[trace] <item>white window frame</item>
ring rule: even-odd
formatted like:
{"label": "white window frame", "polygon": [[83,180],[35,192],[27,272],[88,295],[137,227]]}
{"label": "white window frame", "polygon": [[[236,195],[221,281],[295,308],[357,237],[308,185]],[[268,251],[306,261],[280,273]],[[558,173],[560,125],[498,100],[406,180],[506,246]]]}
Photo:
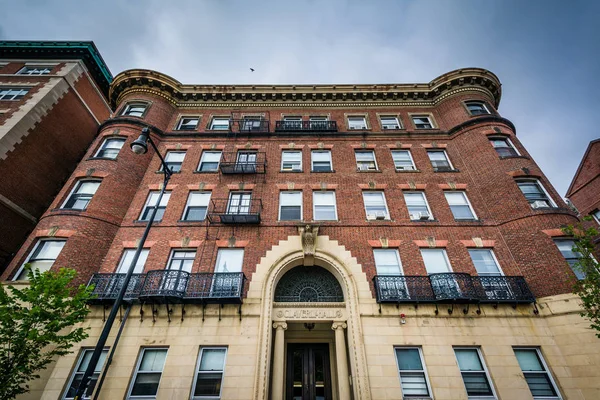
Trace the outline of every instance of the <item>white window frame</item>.
{"label": "white window frame", "polygon": [[[222,159],[222,151],[220,150],[207,150],[202,152],[199,164],[197,170],[198,172],[207,173],[218,172],[221,159]],[[219,160],[217,163],[216,169],[212,170],[213,169],[210,170],[202,171],[202,163],[205,162],[215,162],[213,161],[206,161],[204,160],[205,154],[217,154],[215,153],[219,153]]]}
{"label": "white window frame", "polygon": [[[84,211],[88,209],[89,204],[92,200],[100,186],[102,181],[101,179],[79,179],[75,184],[68,195],[65,200],[62,204],[60,208],[67,210]],[[71,207],[67,208],[66,205],[71,199],[72,195],[80,194],[76,191],[79,190],[83,184],[88,182],[97,182],[98,185],[84,208],[73,208]]]}
{"label": "white window frame", "polygon": [[[394,167],[396,171],[417,171],[417,170],[411,151],[408,149],[393,149],[392,151],[391,149],[392,160],[394,164]],[[409,156],[409,158],[412,164],[412,170],[404,169],[400,169],[396,166],[396,162],[394,159],[394,153],[396,152],[407,152]]]}
{"label": "white window frame", "polygon": [[[403,398],[429,399],[433,399],[433,394],[427,371],[426,365],[424,361],[424,356],[422,351],[422,347],[418,346],[394,346],[394,357],[396,361],[397,370],[399,374],[399,381],[401,388]],[[417,349],[419,353],[421,363],[423,370],[403,370],[406,372],[422,372],[424,375],[427,388],[428,392],[428,396],[415,396],[409,395],[408,397],[404,395],[404,390],[402,387],[402,375],[399,362],[396,350],[399,349]]]}
{"label": "white window frame", "polygon": [[449,166],[452,171],[456,170],[455,169],[448,155],[446,150],[442,149],[428,149],[427,151],[427,155],[431,165],[434,170],[434,172],[446,172],[444,171],[436,171],[436,167],[437,169],[439,167],[434,166],[433,162],[435,161],[430,158],[430,153],[443,153],[446,161],[447,161]]}
{"label": "white window frame", "polygon": [[[88,352],[94,352],[94,348],[82,348],[79,353],[77,360],[68,380],[65,391],[61,397],[62,400],[70,400],[75,398],[73,397],[67,397],[68,392],[72,385],[76,375],[79,374],[83,375],[85,371],[81,372],[78,371],[84,358],[84,355]],[[99,362],[96,368],[100,367],[100,369],[97,373],[95,372],[93,373],[98,375],[96,378],[96,385],[99,378],[101,371],[103,367],[103,364],[108,356],[109,347],[105,347],[102,351],[105,355],[104,361],[101,365]],[[85,392],[81,399],[90,399],[92,396],[86,396]],[[87,387],[86,392],[90,389],[90,386]]]}
{"label": "white window frame", "polygon": [[[27,281],[27,276],[25,276],[25,279],[18,279],[21,274],[23,273],[25,266],[31,259],[38,249],[42,244],[44,242],[52,241],[63,242],[63,246],[57,256],[58,258],[63,249],[66,244],[67,240],[66,238],[57,238],[52,237],[48,238],[42,238],[38,239],[35,245],[29,253],[26,259],[14,275],[11,281]],[[49,269],[51,269],[56,261],[56,257],[52,264]]]}
{"label": "white window frame", "polygon": [[[198,116],[181,116],[177,125],[176,131],[177,130],[195,130],[197,129],[200,122],[200,117]],[[192,128],[182,128],[184,120],[187,120],[196,120],[196,125]]]}
{"label": "white window frame", "polygon": [[[229,117],[222,117],[216,116],[211,118],[211,121],[209,127],[210,130],[225,131],[230,129],[231,125],[231,121]],[[218,124],[214,123],[217,121],[227,121],[227,126],[221,123],[222,124]]]}
{"label": "white window frame", "polygon": [[493,145],[492,141],[496,141],[501,140],[506,142],[509,146],[516,154],[517,156],[521,156],[521,154],[509,137],[503,136],[492,136],[488,138],[490,142],[490,143],[498,155],[500,156],[500,155],[496,149],[498,148]]}
{"label": "white window frame", "polygon": [[408,208],[408,204],[406,200],[405,194],[421,194],[422,198],[423,198],[429,214],[429,216],[428,220],[433,220],[434,218],[432,211],[428,203],[428,201],[426,195],[424,191],[403,191],[403,196],[409,215],[409,219],[412,221],[418,221],[421,219],[413,219],[411,216],[415,214],[411,214],[409,209]]}
{"label": "white window frame", "polygon": [[[421,248],[420,251],[424,266],[428,275],[432,274],[443,273],[452,273],[454,272],[445,248]],[[427,265],[423,256],[423,251],[427,252],[431,252],[436,251],[441,252],[445,261],[446,266],[448,271],[444,272],[432,272],[430,273],[427,269]]]}
{"label": "white window frame", "polygon": [[498,270],[500,275],[498,276],[505,276],[505,275],[497,258],[493,249],[489,248],[468,248],[469,255],[472,262],[478,275],[481,276],[496,276],[498,275],[493,275],[484,273],[484,274],[480,273],[477,269],[471,255],[471,251],[488,251],[491,255],[494,262]]}
{"label": "white window frame", "polygon": [[[404,275],[403,270],[401,259],[399,255],[398,249],[382,248],[376,248],[378,249],[373,249],[373,253],[375,262],[376,272],[377,275],[391,276],[398,275]],[[377,262],[376,253],[394,253],[397,262],[398,270],[398,274],[393,274],[383,273],[379,270],[379,266]]]}
{"label": "white window frame", "polygon": [[[217,400],[222,398],[223,384],[225,377],[225,367],[227,364],[228,347],[224,346],[201,346],[200,349],[193,379],[191,394],[191,400]],[[218,396],[194,396],[194,394],[199,374],[204,373],[221,373],[221,379],[220,392]],[[205,371],[201,372],[200,367],[203,355],[204,349],[215,350],[224,350],[225,352],[223,363],[223,370],[213,372],[213,370],[209,371]]]}
{"label": "white window frame", "polygon": [[[403,129],[402,125],[398,116],[394,115],[380,115],[379,118],[382,131],[383,130],[398,130]],[[395,127],[389,128],[385,127],[392,124],[387,124],[382,121],[385,119],[393,119],[397,122],[395,122]]]}
{"label": "white window frame", "polygon": [[[165,164],[167,164],[170,168],[173,173],[176,173],[181,171],[184,160],[185,162],[186,151],[174,150],[169,150],[165,152],[164,160]],[[179,165],[179,169],[178,170],[174,170],[169,163],[169,162],[174,163],[179,163],[174,161],[169,161],[169,157],[175,154],[183,154],[183,158],[182,159]],[[159,171],[164,171],[164,167],[162,163],[161,164]]]}
{"label": "white window frame", "polygon": [[300,202],[299,205],[295,204],[290,204],[285,206],[301,207],[300,208],[300,219],[296,220],[297,219],[287,219],[282,221],[302,221],[303,221],[303,191],[299,190],[290,190],[288,191],[280,191],[279,198],[279,209],[278,220],[282,222],[281,215],[281,213],[283,204],[282,201],[282,195],[285,194],[299,194],[300,198]]}
{"label": "white window frame", "polygon": [[[492,114],[491,113],[491,112],[487,105],[484,101],[474,100],[468,100],[464,102],[464,103],[467,110],[471,116],[488,115]],[[482,106],[485,111],[485,113],[473,114],[472,110],[469,108],[469,104],[477,104]]]}
{"label": "white window frame", "polygon": [[540,187],[542,191],[545,195],[547,199],[547,200],[550,204],[549,208],[554,208],[558,207],[554,200],[544,186],[540,180],[536,178],[523,178],[519,179],[515,179],[518,187],[524,198],[529,204],[531,208],[532,205],[527,198],[521,189],[519,185],[519,183],[526,182],[534,182]]}
{"label": "white window frame", "polygon": [[[369,215],[373,215],[368,213],[367,209],[367,205],[365,201],[365,194],[369,194],[380,193],[383,201],[383,207],[384,205],[386,211],[385,212],[384,220],[389,220],[391,219],[388,206],[387,207],[387,202],[384,191],[382,190],[376,191],[364,190],[363,192],[362,190],[363,203],[367,220],[369,220]],[[375,220],[377,216],[375,213]]]}
{"label": "white window frame", "polygon": [[[96,152],[94,156],[96,158],[102,158],[115,160],[118,156],[119,153],[123,146],[126,141],[126,137],[119,137],[121,136],[116,137],[112,136],[114,137],[106,137],[103,141],[101,145]],[[107,145],[110,141],[121,142],[121,146],[115,157],[107,157],[103,155],[100,155],[100,153],[108,149],[116,149],[114,148],[108,148]]]}
{"label": "white window frame", "polygon": [[[543,367],[545,372],[549,378],[550,383],[557,394],[557,396],[552,397],[544,396],[542,397],[538,396],[536,397],[530,392],[535,400],[541,399],[545,399],[562,400],[562,396],[560,392],[559,388],[543,356],[539,347],[513,347],[513,352],[520,350],[524,350],[535,351]],[[517,363],[519,366],[524,377],[526,372],[522,370],[519,363],[517,358]],[[529,385],[526,381],[528,387],[529,389]],[[515,357],[516,359],[516,352]]]}
{"label": "white window frame", "polygon": [[40,76],[49,75],[53,69],[54,69],[55,65],[27,65],[27,64],[19,70],[16,74],[17,75]]}
{"label": "white window frame", "polygon": [[[467,195],[465,190],[446,190],[448,191],[444,191],[444,195],[455,220],[462,220],[471,221],[478,220],[478,217],[474,210],[474,209]],[[461,193],[464,199],[472,214],[472,218],[457,218],[454,214],[452,210],[452,206],[446,196],[447,193]]]}
{"label": "white window frame", "polygon": [[[210,191],[189,191],[187,199],[181,219],[183,221],[193,222],[206,220],[207,215],[210,202],[212,196],[212,192]],[[206,210],[204,214],[204,218],[200,220],[192,219],[186,219],[186,216],[190,206],[190,201],[192,197],[193,194],[208,194],[208,199],[206,203]],[[195,207],[203,207],[201,206],[192,206]]]}
{"label": "white window frame", "polygon": [[[281,165],[281,171],[285,171],[287,172],[289,171],[302,172],[303,168],[302,161],[303,156],[303,152],[300,150],[283,150],[282,152]],[[299,169],[293,169],[295,168],[289,169],[284,169],[284,164],[285,154],[288,153],[299,153],[300,157],[300,164]]]}
{"label": "white window frame", "polygon": [[[311,172],[331,172],[335,171],[333,169],[332,154],[331,150],[311,150]],[[314,154],[316,153],[327,153],[329,158],[330,170],[328,171],[315,171],[314,168]]]}
{"label": "white window frame", "polygon": [[[329,190],[325,191],[313,191],[313,221],[338,221],[337,205],[337,201],[336,194],[334,190]],[[317,205],[315,199],[315,194],[317,194],[318,193],[332,193],[333,195],[333,205],[334,209],[335,219],[315,219],[316,214],[315,210]]]}
{"label": "white window frame", "polygon": [[126,399],[141,399],[143,400],[156,399],[160,388],[160,383],[162,379],[162,375],[164,372],[164,363],[161,372],[157,389],[157,394],[153,396],[135,396],[131,395],[138,373],[140,372],[139,369],[144,356],[146,350],[163,350],[166,352],[165,359],[165,365],[168,354],[169,347],[143,347],[138,357],[132,378],[127,393]]}
{"label": "white window frame", "polygon": [[[147,221],[147,219],[141,219],[144,215],[146,208],[150,207],[149,203],[152,196],[155,192],[158,196],[160,192],[160,191],[155,190],[151,190],[148,194],[146,200],[138,218],[139,221]],[[160,202],[165,201],[165,203],[163,215],[160,219],[155,219],[155,222],[158,222],[162,220],[170,199],[171,191],[165,191],[163,195],[162,201]],[[156,204],[151,206],[152,207],[160,207],[160,204]],[[158,197],[157,198],[158,201]]]}
{"label": "white window frame", "polygon": [[[239,273],[243,271],[245,252],[244,248],[239,247],[237,248],[218,248],[216,260],[214,270],[215,273]],[[237,265],[235,271],[222,271],[218,270],[220,265],[221,265],[221,261],[222,257],[227,257],[223,255],[229,253],[237,252],[241,252],[242,256],[241,257],[241,263],[238,269]]]}
{"label": "white window frame", "polygon": [[[364,115],[351,115],[347,116],[347,121],[348,129],[351,130],[362,130],[369,129],[367,122],[367,117]],[[360,126],[358,122],[351,122],[352,119],[362,119],[362,126],[361,124]]]}
{"label": "white window frame", "polygon": [[[145,102],[137,101],[134,101],[127,103],[123,110],[121,114],[121,116],[126,116],[130,117],[143,118],[146,114],[147,111],[149,107],[149,104]],[[133,115],[129,114],[132,108],[142,107],[143,105],[144,109],[141,115]]]}
{"label": "white window frame", "polygon": [[[0,86],[0,101],[19,101],[28,94],[31,88],[29,87],[4,87]],[[14,93],[9,97],[10,93]],[[3,95],[2,92],[6,92]]]}
{"label": "white window frame", "polygon": [[592,212],[591,211],[591,215],[598,224],[600,224],[600,209],[598,209]]}
{"label": "white window frame", "polygon": [[[378,165],[377,163],[375,151],[372,148],[371,150],[367,149],[363,149],[359,150],[355,150],[355,155],[356,165],[357,171],[379,171]],[[359,161],[358,156],[359,153],[370,153],[372,156],[372,161],[374,164],[374,169],[372,168],[368,168],[368,164],[366,164],[372,162],[370,161]],[[362,168],[363,164],[367,166],[367,168]]]}
{"label": "white window frame", "polygon": [[[127,273],[128,268],[129,269],[130,265],[124,265],[127,255],[133,253],[132,258],[135,253],[138,250],[134,248],[124,248],[120,259],[117,267],[114,273],[119,273],[123,274]],[[134,274],[139,274],[143,273],[150,249],[144,247],[141,252],[137,262],[134,268]]]}
{"label": "white window frame", "polygon": [[[422,130],[432,129],[436,129],[436,125],[433,122],[431,115],[425,114],[414,114],[416,115],[411,115],[411,120],[415,129]],[[426,118],[430,127],[419,127],[415,121],[415,119],[423,119],[421,118]]]}
{"label": "white window frame", "polygon": [[463,371],[468,373],[471,372],[483,372],[485,375],[492,394],[491,396],[469,396],[467,391],[467,396],[469,400],[493,400],[497,399],[497,395],[487,367],[480,348],[479,347],[467,346],[464,347],[460,346],[455,346],[453,348],[457,365],[461,374],[461,378],[465,387],[466,392],[466,385],[464,381],[464,377],[462,375],[463,372],[460,368],[457,355],[455,350],[472,350],[476,351],[479,361],[482,367],[482,371]]}

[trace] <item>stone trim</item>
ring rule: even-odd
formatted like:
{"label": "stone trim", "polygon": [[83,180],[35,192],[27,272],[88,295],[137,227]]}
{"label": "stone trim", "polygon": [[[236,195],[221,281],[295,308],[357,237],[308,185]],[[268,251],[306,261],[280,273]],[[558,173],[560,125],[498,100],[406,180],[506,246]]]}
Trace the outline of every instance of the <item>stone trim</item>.
{"label": "stone trim", "polygon": [[447,144],[445,143],[437,144],[439,143],[424,143],[426,144],[421,144],[421,148],[422,147],[426,149],[441,149],[443,150],[447,148]]}
{"label": "stone trim", "polygon": [[235,238],[232,240],[218,240],[215,242],[217,248],[244,248],[248,246],[249,242],[248,240],[235,240]]}
{"label": "stone trim", "polygon": [[495,240],[483,240],[480,238],[473,238],[469,240],[460,240],[460,241],[465,247],[470,248],[491,248],[495,247]]}
{"label": "stone trim", "polygon": [[392,240],[385,238],[380,238],[376,240],[368,240],[368,243],[371,247],[376,248],[398,248],[400,245],[402,241],[400,240]]}
{"label": "stone trim", "polygon": [[[147,185],[148,189],[152,191],[153,190],[161,190],[163,186],[163,183],[159,183],[157,184],[151,184]],[[178,185],[176,184],[168,184],[165,189],[167,191],[171,191],[175,189]]]}
{"label": "stone trim", "polygon": [[446,184],[438,184],[438,187],[443,190],[466,190],[467,188],[467,184],[452,183],[450,182]]}
{"label": "stone trim", "polygon": [[37,239],[47,237],[65,237],[67,238],[73,236],[76,232],[75,230],[61,229],[57,226],[54,226],[49,229],[43,230],[35,230],[35,238]]}
{"label": "stone trim", "polygon": [[312,190],[333,190],[337,189],[338,185],[339,184],[329,184],[322,182],[324,183],[316,184],[311,184],[310,186]]}
{"label": "stone trim", "polygon": [[428,184],[417,184],[413,182],[408,182],[410,183],[402,184],[397,184],[397,187],[401,189],[402,190],[424,191],[426,189],[427,185]]}
{"label": "stone trim", "polygon": [[191,185],[187,185],[187,188],[191,191],[213,191],[217,188],[217,184],[206,184],[203,182],[198,183],[200,184]]}
{"label": "stone trim", "polygon": [[281,184],[276,184],[276,186],[279,190],[288,191],[301,191],[308,185],[304,184],[297,184],[293,182],[287,182],[289,183]]}
{"label": "stone trim", "polygon": [[[122,244],[123,248],[136,248],[139,244],[139,240],[135,240],[137,241],[123,241]],[[144,244],[143,248],[151,248],[153,245],[157,243],[157,241],[150,241],[146,240]]]}
{"label": "stone trim", "polygon": [[240,184],[228,184],[227,187],[230,191],[249,191],[253,190],[256,186],[256,184],[238,183]]}
{"label": "stone trim", "polygon": [[162,147],[166,150],[169,151],[186,151],[194,147],[191,145],[183,145],[179,143],[175,144],[166,144]]}
{"label": "stone trim", "polygon": [[169,241],[169,246],[172,248],[183,248],[181,249],[190,248],[195,248],[199,247],[202,243],[203,241],[199,240],[195,241],[189,241],[189,237],[185,237],[180,240],[176,241]]}
{"label": "stone trim", "polygon": [[358,184],[359,188],[363,190],[383,190],[387,188],[388,186],[388,184],[377,184],[373,182],[366,184]]}
{"label": "stone trim", "polygon": [[436,240],[436,239],[432,237],[425,240],[413,240],[414,243],[420,248],[443,248],[447,247],[448,243],[448,240]]}

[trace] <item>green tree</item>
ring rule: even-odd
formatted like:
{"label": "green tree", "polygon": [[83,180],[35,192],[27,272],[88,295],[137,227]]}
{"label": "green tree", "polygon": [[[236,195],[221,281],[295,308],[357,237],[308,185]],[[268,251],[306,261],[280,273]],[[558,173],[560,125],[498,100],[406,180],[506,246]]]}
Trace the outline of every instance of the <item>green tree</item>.
{"label": "green tree", "polygon": [[0,400],[13,399],[18,395],[29,391],[28,381],[39,377],[38,372],[44,369],[55,357],[69,354],[72,345],[88,337],[86,329],[80,327],[73,329],[74,325],[84,320],[89,311],[85,304],[91,296],[91,289],[84,286],[74,287],[71,284],[76,274],[75,270],[62,268],[57,272],[47,272],[29,271],[29,286],[21,289],[11,286],[0,285]]}
{"label": "green tree", "polygon": [[[562,229],[565,234],[574,238],[574,245],[572,251],[578,255],[578,261],[572,266],[584,274],[584,278],[577,280],[574,284],[573,292],[581,297],[583,309],[581,315],[590,320],[590,327],[599,332],[595,335],[600,338],[600,267],[593,255],[595,249],[594,238],[598,236],[598,232],[594,227],[586,228],[581,224],[574,226],[570,225]],[[588,217],[583,220],[592,220]]]}

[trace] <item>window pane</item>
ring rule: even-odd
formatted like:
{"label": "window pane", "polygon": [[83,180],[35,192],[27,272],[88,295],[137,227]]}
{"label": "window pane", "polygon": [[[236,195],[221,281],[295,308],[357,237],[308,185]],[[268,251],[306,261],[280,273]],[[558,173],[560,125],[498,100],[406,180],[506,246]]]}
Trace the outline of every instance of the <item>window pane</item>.
{"label": "window pane", "polygon": [[188,206],[202,206],[206,207],[208,206],[211,194],[210,192],[193,192],[189,194]]}
{"label": "window pane", "polygon": [[215,272],[241,272],[242,270],[244,251],[243,249],[219,249],[218,251],[216,269],[215,267]]}
{"label": "window pane", "polygon": [[45,240],[46,241],[41,241],[39,245],[31,259],[48,259],[55,260],[58,256],[65,244],[65,241]]}
{"label": "window pane", "polygon": [[302,204],[302,192],[281,192],[280,195],[280,203],[282,206],[287,205],[294,205],[298,206]]}
{"label": "window pane", "polygon": [[335,205],[335,196],[334,192],[313,192],[313,196],[315,204],[324,205]]}
{"label": "window pane", "polygon": [[202,357],[199,369],[202,371],[221,371],[224,369],[225,349],[202,349]]}
{"label": "window pane", "polygon": [[280,220],[285,221],[300,220],[302,219],[300,206],[281,206]]}
{"label": "window pane", "polygon": [[[123,254],[118,268],[117,273],[127,273],[128,270],[133,260],[134,254],[135,256],[136,249],[126,249]],[[134,269],[134,273],[142,273],[149,253],[149,249],[142,249],[139,257]]]}
{"label": "window pane", "polygon": [[543,366],[538,358],[536,350],[522,349],[515,349],[515,354],[520,366],[523,371],[544,371]]}
{"label": "window pane", "polygon": [[332,154],[328,151],[315,151],[313,152],[312,153],[312,157],[313,161],[329,162],[331,158],[330,155]]}
{"label": "window pane", "polygon": [[423,369],[418,349],[396,349],[396,353],[398,361],[398,366],[401,371],[406,370],[423,370]]}
{"label": "window pane", "polygon": [[482,371],[483,367],[480,361],[479,356],[477,350],[473,349],[455,349],[456,356],[458,361],[459,367],[461,371]]}
{"label": "window pane", "polygon": [[203,152],[202,157],[202,162],[219,162],[221,157],[221,152]]}
{"label": "window pane", "polygon": [[438,273],[442,273],[451,272],[450,268],[447,262],[445,257],[444,250],[436,249],[421,249],[421,252],[426,269],[429,274]]}
{"label": "window pane", "polygon": [[469,253],[477,271],[478,275],[496,276],[500,276],[501,274],[498,266],[492,254],[491,250],[483,249],[469,249]]}
{"label": "window pane", "polygon": [[533,396],[538,397],[556,397],[557,394],[550,380],[549,376],[545,373],[525,373],[525,378],[531,391]]}
{"label": "window pane", "polygon": [[358,161],[371,162],[375,160],[374,152],[370,151],[358,151],[360,152],[355,152],[357,162]]}
{"label": "window pane", "polygon": [[465,385],[465,387],[469,396],[494,396],[490,386],[485,372],[478,372],[476,373],[462,373],[463,380]]}
{"label": "window pane", "polygon": [[184,152],[168,152],[165,157],[165,161],[170,162],[179,162],[179,163],[183,162],[186,153]]}
{"label": "window pane", "polygon": [[161,376],[161,373],[138,373],[133,386],[131,393],[132,396],[155,396],[157,392]]}
{"label": "window pane", "polygon": [[468,204],[464,193],[460,192],[444,192],[445,196],[447,200],[450,205],[466,205]]}
{"label": "window pane", "polygon": [[445,152],[441,151],[428,151],[427,153],[431,161],[447,161],[447,158]]}
{"label": "window pane", "polygon": [[374,255],[377,273],[379,275],[400,275],[401,273],[399,256],[396,250],[388,249],[374,249]]}
{"label": "window pane", "polygon": [[217,397],[220,395],[222,380],[222,373],[200,373],[198,375],[194,392],[194,396],[213,396]]}
{"label": "window pane", "polygon": [[143,356],[142,361],[139,368],[140,371],[157,372],[161,372],[163,368],[167,353],[167,351],[162,349],[145,349]]}

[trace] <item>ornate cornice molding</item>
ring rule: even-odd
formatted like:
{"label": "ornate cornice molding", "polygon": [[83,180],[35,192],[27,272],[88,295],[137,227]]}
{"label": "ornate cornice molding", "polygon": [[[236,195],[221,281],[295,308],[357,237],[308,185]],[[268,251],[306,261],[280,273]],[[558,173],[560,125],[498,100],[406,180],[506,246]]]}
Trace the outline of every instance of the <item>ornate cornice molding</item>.
{"label": "ornate cornice molding", "polygon": [[479,68],[467,68],[449,72],[428,83],[415,84],[299,85],[185,85],[166,75],[155,71],[138,69],[125,71],[116,76],[111,86],[109,98],[112,106],[117,107],[124,97],[133,93],[145,93],[161,97],[180,108],[217,107],[260,107],[265,108],[282,107],[349,107],[432,106],[449,97],[464,92],[478,92],[489,98],[497,109],[501,96],[501,82],[492,72]]}

